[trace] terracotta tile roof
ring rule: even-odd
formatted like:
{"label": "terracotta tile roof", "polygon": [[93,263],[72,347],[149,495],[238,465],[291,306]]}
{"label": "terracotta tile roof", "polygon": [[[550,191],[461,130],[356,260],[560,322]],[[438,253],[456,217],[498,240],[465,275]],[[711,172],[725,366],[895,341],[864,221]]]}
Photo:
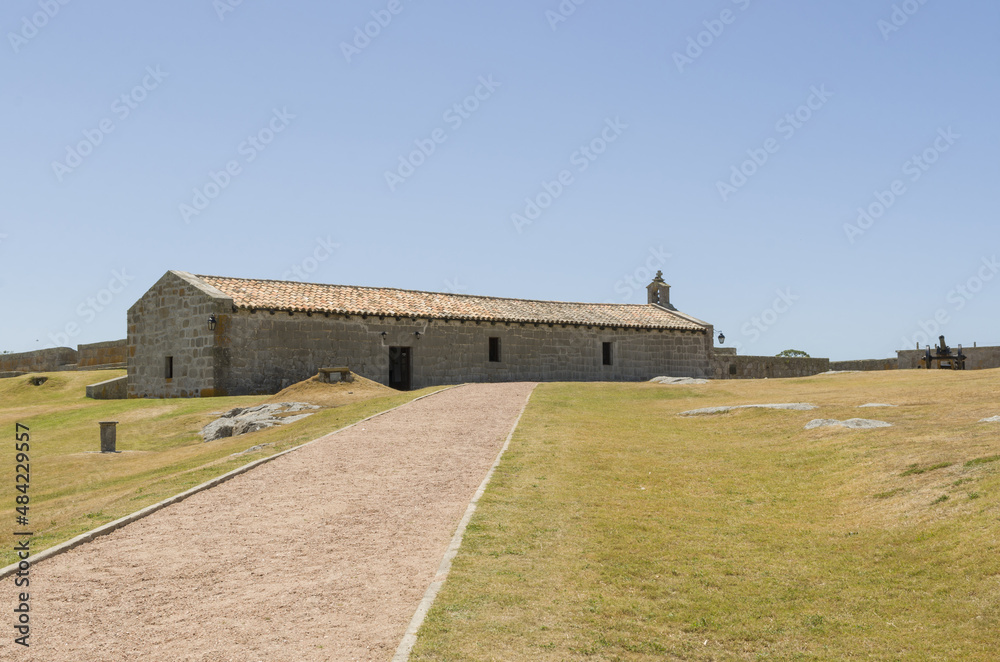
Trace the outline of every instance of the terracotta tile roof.
{"label": "terracotta tile roof", "polygon": [[318,284],[209,276],[196,277],[229,296],[238,308],[306,312],[348,314],[534,323],[550,323],[704,331],[707,325],[687,316],[649,305],[556,302],[405,290],[400,289]]}

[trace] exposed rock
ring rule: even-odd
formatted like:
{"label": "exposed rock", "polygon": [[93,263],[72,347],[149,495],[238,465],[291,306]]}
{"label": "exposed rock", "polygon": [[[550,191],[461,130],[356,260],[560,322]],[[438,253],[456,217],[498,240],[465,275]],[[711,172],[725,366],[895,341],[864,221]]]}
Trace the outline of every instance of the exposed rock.
{"label": "exposed rock", "polygon": [[824,427],[829,427],[842,426],[841,421],[834,419],[814,419],[805,425],[805,429],[809,430]]}
{"label": "exposed rock", "polygon": [[252,453],[265,448],[274,445],[272,444],[259,444],[241,451],[231,454],[231,456],[238,456]]}
{"label": "exposed rock", "polygon": [[809,430],[824,427],[842,427],[852,429],[867,429],[892,427],[892,424],[882,421],[854,418],[843,421],[833,419],[817,419],[806,424],[805,429]]}
{"label": "exposed rock", "polygon": [[247,408],[235,408],[224,413],[219,418],[205,426],[202,430],[203,437],[206,442],[227,437],[237,436],[273,427],[292,423],[308,417],[312,413],[306,413],[293,416],[284,416],[284,414],[319,409],[318,406],[305,403],[279,403],[259,405]]}
{"label": "exposed rock", "polygon": [[981,423],[1000,423],[1000,416],[993,416],[995,417],[985,418],[979,421]]}
{"label": "exposed rock", "polygon": [[860,405],[859,408],[893,408],[898,407],[898,405],[879,403],[867,403],[869,404]]}
{"label": "exposed rock", "polygon": [[651,379],[650,382],[654,383],[670,385],[696,385],[707,384],[709,380],[686,377],[672,377],[662,376]]}
{"label": "exposed rock", "polygon": [[708,415],[712,414],[725,413],[733,410],[758,408],[784,410],[805,411],[813,410],[819,407],[806,403],[787,403],[785,404],[756,404],[750,405],[728,406],[711,407],[686,411],[679,414],[683,416],[698,415]]}
{"label": "exposed rock", "polygon": [[856,418],[852,418],[843,422],[844,426],[851,429],[868,429],[892,427],[892,424],[887,422],[877,420]]}
{"label": "exposed rock", "polygon": [[233,421],[223,418],[211,422],[202,429],[202,435],[205,441],[212,441],[221,438],[229,437],[233,436],[234,426]]}

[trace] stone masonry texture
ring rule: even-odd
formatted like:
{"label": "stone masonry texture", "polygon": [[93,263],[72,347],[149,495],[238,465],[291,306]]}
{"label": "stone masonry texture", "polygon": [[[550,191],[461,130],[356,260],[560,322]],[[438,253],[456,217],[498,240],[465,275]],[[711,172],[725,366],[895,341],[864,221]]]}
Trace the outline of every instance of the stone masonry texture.
{"label": "stone masonry texture", "polygon": [[831,362],[830,369],[836,371],[872,371],[893,370],[897,370],[897,359],[874,359]]}
{"label": "stone masonry texture", "polygon": [[[389,347],[411,347],[412,356],[412,387],[469,382],[543,381],[640,381],[659,375],[704,377],[708,367],[706,333],[698,332],[572,327],[510,323],[467,322],[386,317],[333,316],[241,311],[231,316],[228,345],[225,349],[228,374],[219,385],[230,394],[271,392],[317,373],[320,367],[345,365],[361,375],[384,384],[389,382]],[[500,362],[490,362],[488,351],[490,337],[500,338]],[[603,342],[613,342],[612,365],[603,366]]]}
{"label": "stone masonry texture", "polygon": [[71,370],[85,370],[99,367],[124,366],[126,359],[126,346],[127,340],[122,340],[80,345],[76,350],[67,347],[51,348],[27,352],[0,355],[0,372],[51,372]]}
{"label": "stone masonry texture", "polygon": [[[127,372],[129,397],[193,397],[216,394],[216,386],[222,355],[216,339],[225,332],[221,323],[214,331],[209,328],[209,316],[232,312],[231,300],[209,294],[194,284],[173,273],[168,273],[128,310]],[[172,359],[172,376],[167,378],[167,357]]]}
{"label": "stone masonry texture", "polygon": [[70,348],[60,347],[27,352],[0,355],[0,372],[54,372],[77,363],[78,357],[78,352]]}
{"label": "stone masonry texture", "polygon": [[78,355],[77,368],[79,369],[120,364],[126,364],[127,344],[127,339],[89,344],[82,344],[78,346]]}
{"label": "stone masonry texture", "polygon": [[754,379],[804,377],[822,373],[830,369],[829,359],[821,358],[793,358],[758,356],[736,356],[729,354],[715,354],[712,360],[711,379]]}

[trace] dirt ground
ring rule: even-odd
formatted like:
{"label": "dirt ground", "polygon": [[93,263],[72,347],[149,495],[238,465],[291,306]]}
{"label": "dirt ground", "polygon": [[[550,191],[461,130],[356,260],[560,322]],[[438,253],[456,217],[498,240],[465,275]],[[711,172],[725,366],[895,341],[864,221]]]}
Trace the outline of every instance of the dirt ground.
{"label": "dirt ground", "polygon": [[[31,647],[13,646],[12,627],[0,643],[0,658],[51,662],[222,661],[390,660],[434,574],[462,515],[501,447],[533,384],[470,384],[425,398],[283,457],[99,539],[31,568]],[[3,582],[8,615],[15,595],[12,577]]]}

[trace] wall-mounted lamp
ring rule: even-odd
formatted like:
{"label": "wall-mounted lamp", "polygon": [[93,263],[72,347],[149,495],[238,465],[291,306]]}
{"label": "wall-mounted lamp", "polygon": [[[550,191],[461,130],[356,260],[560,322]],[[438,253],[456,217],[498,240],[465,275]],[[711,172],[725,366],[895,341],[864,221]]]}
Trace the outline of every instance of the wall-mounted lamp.
{"label": "wall-mounted lamp", "polygon": [[718,337],[718,341],[720,345],[724,344],[725,340],[725,335],[721,331]]}
{"label": "wall-mounted lamp", "polygon": [[213,313],[208,320],[208,324],[210,331],[215,331],[217,324],[217,319]]}
{"label": "wall-mounted lamp", "polygon": [[421,332],[417,331],[414,331],[415,335],[418,340],[420,339],[422,335]]}
{"label": "wall-mounted lamp", "polygon": [[387,335],[387,332],[384,331],[380,333],[380,334],[383,339],[385,339]]}

